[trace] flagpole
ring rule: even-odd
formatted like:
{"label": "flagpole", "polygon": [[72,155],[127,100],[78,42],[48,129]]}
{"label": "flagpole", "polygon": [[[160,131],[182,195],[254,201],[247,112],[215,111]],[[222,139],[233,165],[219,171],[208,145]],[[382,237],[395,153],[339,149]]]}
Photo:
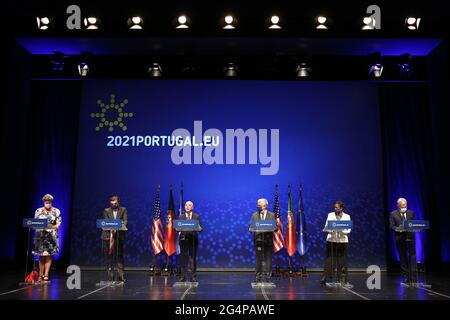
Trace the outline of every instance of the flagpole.
{"label": "flagpole", "polygon": [[[301,244],[302,245],[303,250],[302,249],[303,255],[297,250],[298,255],[299,253],[299,257],[300,275],[303,277],[307,276],[305,264],[304,259],[304,255],[306,254],[306,250],[303,246],[305,246],[306,245],[305,240],[305,230],[304,230],[306,222],[304,214],[303,193],[302,195],[303,189],[303,187],[301,183],[299,185],[299,205],[297,214],[299,219],[299,225],[298,223],[299,232],[299,244]],[[302,216],[300,218],[299,213],[300,212]],[[300,234],[301,231],[302,234]]]}
{"label": "flagpole", "polygon": [[[181,275],[181,258],[180,256],[181,252],[179,241],[180,232],[177,232],[176,243],[177,252],[176,263],[176,275],[179,276]],[[184,192],[184,187],[182,182],[181,185],[179,201],[180,203],[179,202],[178,219],[183,214],[183,210]]]}

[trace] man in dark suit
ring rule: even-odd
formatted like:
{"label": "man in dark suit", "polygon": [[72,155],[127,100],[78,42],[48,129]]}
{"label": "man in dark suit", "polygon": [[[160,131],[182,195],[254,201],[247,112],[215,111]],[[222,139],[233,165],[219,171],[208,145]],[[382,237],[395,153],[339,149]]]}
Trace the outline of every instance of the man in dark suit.
{"label": "man in dark suit", "polygon": [[[107,265],[110,277],[114,268],[114,260],[117,268],[119,281],[125,282],[124,269],[124,252],[125,230],[120,230],[114,231],[102,230],[102,236],[104,253],[107,257]],[[110,197],[110,207],[103,210],[103,219],[119,219],[123,221],[123,227],[126,228],[128,220],[126,207],[120,207],[120,200],[118,196],[114,196]]]}
{"label": "man in dark suit", "polygon": [[[191,261],[192,269],[192,275],[191,282],[197,282],[196,276],[197,268],[197,260],[198,238],[198,232],[194,231],[180,232],[179,243],[180,247],[181,267],[181,276],[179,280],[181,282],[186,281],[187,277],[188,265]],[[200,231],[202,230],[200,216],[197,214],[192,212],[194,206],[192,201],[187,201],[185,204],[185,212],[177,218],[183,220],[197,220],[199,224]]]}
{"label": "man in dark suit", "polygon": [[[254,246],[256,254],[256,265],[255,269],[256,275],[256,282],[269,282],[272,274],[272,263],[273,241],[273,232],[259,232],[261,233],[254,232]],[[276,220],[275,214],[268,211],[268,200],[263,198],[258,200],[257,204],[258,208],[258,211],[252,214],[250,223],[249,230],[253,221],[262,220]]]}
{"label": "man in dark suit", "polygon": [[395,233],[395,243],[399,256],[402,275],[406,282],[411,281],[411,277],[410,270],[415,270],[416,266],[415,237],[414,233],[401,231],[401,229],[405,220],[414,220],[414,214],[412,210],[407,209],[407,200],[403,198],[399,198],[397,202],[398,208],[390,213],[390,227]]}

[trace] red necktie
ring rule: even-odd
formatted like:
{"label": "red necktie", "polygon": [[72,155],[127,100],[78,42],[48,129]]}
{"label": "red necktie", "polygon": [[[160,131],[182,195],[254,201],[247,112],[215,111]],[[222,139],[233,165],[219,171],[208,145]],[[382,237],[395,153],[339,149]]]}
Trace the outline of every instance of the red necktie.
{"label": "red necktie", "polygon": [[191,213],[189,213],[188,216],[188,220],[191,220]]}

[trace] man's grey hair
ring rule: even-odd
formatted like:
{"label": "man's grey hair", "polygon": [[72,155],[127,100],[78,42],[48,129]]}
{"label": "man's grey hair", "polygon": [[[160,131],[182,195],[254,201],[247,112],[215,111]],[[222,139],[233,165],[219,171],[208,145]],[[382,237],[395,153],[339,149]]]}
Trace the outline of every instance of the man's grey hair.
{"label": "man's grey hair", "polygon": [[186,201],[185,205],[190,204],[192,205],[192,208],[194,208],[194,205],[192,201]]}
{"label": "man's grey hair", "polygon": [[397,204],[405,203],[406,205],[407,201],[405,198],[400,198],[397,200]]}
{"label": "man's grey hair", "polygon": [[259,199],[258,199],[257,203],[262,202],[264,202],[266,205],[267,207],[269,204],[269,203],[267,199],[265,198],[261,198]]}

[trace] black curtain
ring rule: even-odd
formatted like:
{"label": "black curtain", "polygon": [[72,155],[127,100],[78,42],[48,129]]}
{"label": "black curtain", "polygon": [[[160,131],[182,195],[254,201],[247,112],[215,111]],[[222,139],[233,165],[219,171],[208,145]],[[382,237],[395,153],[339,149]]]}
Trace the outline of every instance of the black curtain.
{"label": "black curtain", "polygon": [[61,255],[57,258],[64,263],[69,261],[70,239],[70,228],[72,201],[72,190],[74,175],[80,100],[82,81],[31,81],[31,55],[11,38],[6,41],[7,80],[6,97],[2,103],[1,131],[2,165],[3,172],[2,195],[6,212],[5,211],[0,239],[0,269],[11,268],[23,265],[25,257],[26,233],[22,227],[22,217],[32,217],[36,208],[42,205],[41,197],[48,192],[55,197],[55,206],[61,209],[64,221],[61,231]]}
{"label": "black curtain", "polygon": [[430,99],[430,109],[432,122],[433,154],[434,161],[432,170],[433,176],[436,207],[436,211],[439,216],[441,244],[441,258],[443,265],[447,271],[450,271],[450,234],[449,230],[450,222],[450,209],[448,203],[448,199],[450,192],[450,127],[449,123],[450,119],[450,97],[449,93],[450,85],[450,42],[448,38],[439,45],[427,57]]}
{"label": "black curtain", "polygon": [[[383,148],[385,192],[386,226],[388,226],[388,213],[396,208],[396,202],[399,197],[405,197],[408,201],[408,207],[414,211],[416,219],[430,220],[431,229],[416,236],[416,247],[419,261],[425,261],[427,267],[440,268],[440,248],[439,217],[436,213],[435,208],[432,175],[433,164],[432,149],[432,139],[431,135],[432,125],[429,108],[428,84],[424,83],[392,82],[379,84],[379,99]],[[394,263],[398,258],[393,240],[393,232],[389,231],[387,237],[387,247],[388,267],[392,268],[398,264]]]}
{"label": "black curtain", "polygon": [[[72,192],[74,180],[78,126],[78,119],[82,81],[47,81],[31,81],[30,107],[28,113],[28,119],[26,157],[23,170],[24,174],[23,200],[20,220],[25,216],[31,217],[37,207],[42,206],[42,196],[50,192],[54,197],[54,206],[61,210],[63,223],[59,230],[60,252],[56,259],[65,263],[69,262],[70,240],[70,226],[72,206]],[[23,232],[18,235],[17,243],[21,249],[25,246]],[[23,249],[17,252],[18,257]]]}
{"label": "black curtain", "polygon": [[17,249],[16,244],[18,217],[21,211],[20,204],[23,200],[22,193],[24,177],[23,168],[26,157],[26,147],[28,119],[28,115],[30,96],[29,87],[31,72],[31,55],[19,45],[16,42],[12,37],[7,37],[5,41],[5,48],[1,53],[6,55],[5,60],[7,62],[5,66],[6,70],[5,80],[6,82],[5,99],[2,100],[1,133],[2,167],[2,174],[1,193],[5,203],[7,202],[7,212],[3,215],[2,228],[0,235],[0,267],[8,267],[15,259]]}

